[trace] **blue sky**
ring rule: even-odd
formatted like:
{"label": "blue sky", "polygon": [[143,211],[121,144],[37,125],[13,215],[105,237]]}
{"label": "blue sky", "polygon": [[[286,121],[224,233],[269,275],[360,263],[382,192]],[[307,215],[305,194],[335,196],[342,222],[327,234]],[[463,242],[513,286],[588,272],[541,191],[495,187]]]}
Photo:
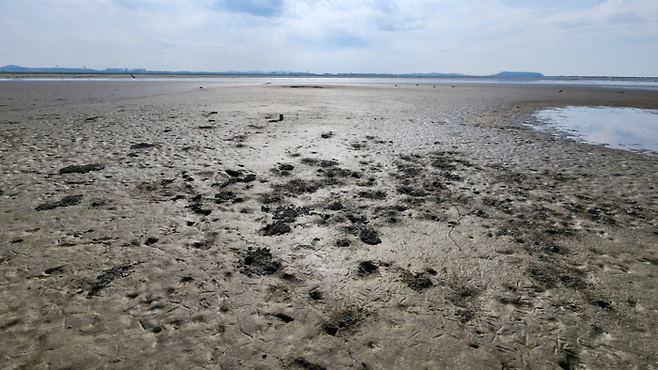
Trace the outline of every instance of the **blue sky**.
{"label": "blue sky", "polygon": [[435,0],[168,0],[0,0],[0,32],[3,36],[0,51],[0,65],[13,64],[29,67],[38,67],[139,68],[154,70],[222,71],[229,70],[282,70],[324,72],[386,72],[390,73],[435,72],[487,75],[503,71],[533,71],[551,75],[658,76],[658,0]]}

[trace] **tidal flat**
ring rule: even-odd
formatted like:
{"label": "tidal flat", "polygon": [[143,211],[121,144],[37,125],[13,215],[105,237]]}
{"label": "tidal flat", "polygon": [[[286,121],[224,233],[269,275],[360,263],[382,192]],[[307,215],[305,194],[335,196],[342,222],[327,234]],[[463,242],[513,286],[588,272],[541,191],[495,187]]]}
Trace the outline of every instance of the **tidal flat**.
{"label": "tidal flat", "polygon": [[2,81],[0,87],[0,364],[3,369],[648,369],[658,365],[658,157],[582,143],[527,127],[538,110],[571,106],[601,106],[658,109],[658,92],[574,86],[448,84],[275,80],[245,81]]}

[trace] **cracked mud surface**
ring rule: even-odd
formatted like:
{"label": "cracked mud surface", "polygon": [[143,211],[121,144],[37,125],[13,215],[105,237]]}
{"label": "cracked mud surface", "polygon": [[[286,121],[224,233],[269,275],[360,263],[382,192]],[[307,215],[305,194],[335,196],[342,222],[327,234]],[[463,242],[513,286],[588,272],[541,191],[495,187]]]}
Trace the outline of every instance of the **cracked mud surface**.
{"label": "cracked mud surface", "polygon": [[201,92],[196,83],[145,82],[138,87],[112,82],[78,82],[8,82],[0,93],[1,160],[0,207],[0,355],[5,368],[147,368],[378,369],[396,368],[581,369],[658,368],[658,250],[657,185],[658,159],[551,137],[521,125],[537,108],[584,104],[656,108],[656,92],[566,88],[559,95],[554,86],[442,86],[336,83],[306,86],[236,82],[205,82]]}

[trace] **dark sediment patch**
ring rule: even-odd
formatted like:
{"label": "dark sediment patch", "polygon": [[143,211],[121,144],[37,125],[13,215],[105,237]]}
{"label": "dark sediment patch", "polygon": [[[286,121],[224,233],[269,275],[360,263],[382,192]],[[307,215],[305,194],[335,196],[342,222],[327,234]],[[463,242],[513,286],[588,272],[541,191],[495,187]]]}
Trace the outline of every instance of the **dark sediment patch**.
{"label": "dark sediment patch", "polygon": [[324,297],[323,292],[320,290],[316,288],[309,292],[309,297],[314,300],[322,300]]}
{"label": "dark sediment patch", "polygon": [[303,163],[312,166],[317,166],[323,168],[331,167],[336,166],[340,163],[339,162],[335,160],[321,160],[313,158],[305,158],[301,159],[302,164]]}
{"label": "dark sediment patch", "polygon": [[341,332],[348,332],[352,331],[359,326],[363,322],[367,315],[367,313],[363,308],[353,307],[349,307],[333,312],[330,316],[329,321],[325,323],[324,330],[327,334],[334,336],[338,335]]}
{"label": "dark sediment patch", "polygon": [[414,188],[414,187],[404,185],[397,188],[398,193],[407,195],[415,197],[422,197],[426,195],[426,194],[423,190]]}
{"label": "dark sediment patch", "polygon": [[88,295],[89,298],[95,295],[104,288],[117,278],[124,278],[128,276],[132,273],[132,265],[125,265],[111,268],[103,271],[97,276],[96,280],[92,285]]}
{"label": "dark sediment patch", "polygon": [[75,205],[80,204],[83,198],[83,195],[71,195],[63,198],[59,201],[55,202],[47,202],[40,205],[36,207],[36,211],[40,211],[54,209],[60,207],[67,207]]}
{"label": "dark sediment patch", "polygon": [[136,143],[138,144],[134,144],[129,148],[134,149],[145,149],[155,147],[155,144],[147,143]]}
{"label": "dark sediment patch", "polygon": [[321,365],[309,362],[309,361],[302,357],[298,357],[293,360],[291,364],[292,366],[299,367],[309,370],[326,370],[326,367],[325,367]]}
{"label": "dark sediment patch", "polygon": [[587,283],[579,276],[583,273],[575,269],[570,269],[546,263],[542,264],[536,263],[529,266],[525,273],[532,278],[544,288],[549,289],[555,288],[561,285],[570,288],[578,290],[587,289]]}
{"label": "dark sediment patch", "polygon": [[295,221],[297,217],[308,214],[312,210],[308,207],[299,207],[292,205],[287,206],[280,206],[276,208],[273,212],[273,217],[275,220],[287,223],[291,223]]}
{"label": "dark sediment patch", "polygon": [[325,208],[329,210],[336,211],[342,210],[343,209],[343,205],[341,202],[337,201],[336,201],[328,204]]}
{"label": "dark sediment patch", "polygon": [[[259,201],[264,204],[278,203],[284,199],[284,197],[282,194],[275,192],[271,193],[260,194]],[[266,212],[268,212],[270,207],[262,206],[261,209]]]}
{"label": "dark sediment patch", "polygon": [[250,277],[254,275],[261,276],[274,274],[282,265],[274,259],[269,249],[267,248],[259,248],[255,249],[249,248],[245,256],[240,263],[241,267],[240,272]]}
{"label": "dark sediment patch", "polygon": [[212,213],[212,210],[203,208],[202,204],[199,202],[195,202],[191,204],[187,206],[187,207],[195,213],[207,216],[211,213]]}
{"label": "dark sediment patch", "polygon": [[358,274],[362,276],[367,276],[375,273],[378,271],[379,265],[376,263],[372,261],[361,261],[359,264],[358,270]]}
{"label": "dark sediment patch", "polygon": [[385,200],[387,196],[387,192],[380,190],[376,190],[378,191],[363,191],[358,193],[359,197],[374,200]]}
{"label": "dark sediment patch", "polygon": [[420,292],[433,286],[433,284],[430,278],[428,273],[424,272],[419,272],[414,274],[408,271],[403,271],[401,275],[402,282],[404,282],[408,287],[417,292]]}
{"label": "dark sediment patch", "polygon": [[261,233],[266,236],[273,236],[286,234],[292,231],[289,225],[282,221],[274,221],[276,222],[266,225],[262,230],[261,228]]}
{"label": "dark sediment patch", "polygon": [[282,313],[276,313],[278,314],[274,314],[274,316],[280,319],[286,323],[288,323],[294,321],[294,318],[286,314]]}
{"label": "dark sediment patch", "polygon": [[77,165],[73,165],[65,167],[59,170],[59,174],[63,174],[76,173],[83,174],[88,173],[92,171],[99,171],[104,169],[106,165],[99,163],[95,163],[93,164]]}
{"label": "dark sediment patch", "polygon": [[447,171],[445,171],[441,173],[441,176],[447,180],[453,181],[457,181],[461,180],[461,176],[452,173]]}
{"label": "dark sediment patch", "polygon": [[350,240],[346,239],[340,239],[335,242],[336,246],[344,248],[347,247],[349,247],[351,243]]}
{"label": "dark sediment patch", "polygon": [[293,179],[288,182],[283,184],[277,184],[273,186],[274,190],[278,192],[283,192],[294,195],[300,195],[306,193],[315,193],[323,184],[322,182],[312,181],[307,181],[300,179]]}
{"label": "dark sediment patch", "polygon": [[223,191],[215,195],[215,202],[219,204],[233,200],[236,198],[236,194],[234,192],[228,191]]}
{"label": "dark sediment patch", "polygon": [[365,243],[371,245],[376,245],[381,243],[382,241],[378,236],[377,232],[369,228],[363,227],[360,233],[360,239]]}
{"label": "dark sediment patch", "polygon": [[278,168],[281,171],[290,171],[294,170],[294,166],[290,164],[280,164]]}

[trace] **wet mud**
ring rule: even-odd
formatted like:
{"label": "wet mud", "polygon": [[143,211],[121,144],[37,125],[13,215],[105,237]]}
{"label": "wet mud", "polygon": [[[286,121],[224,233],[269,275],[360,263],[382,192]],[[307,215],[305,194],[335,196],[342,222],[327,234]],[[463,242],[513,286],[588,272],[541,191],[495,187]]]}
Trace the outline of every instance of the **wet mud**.
{"label": "wet mud", "polygon": [[255,368],[344,369],[363,368],[602,369],[658,367],[655,335],[658,301],[656,158],[568,141],[528,130],[522,123],[540,107],[590,103],[647,107],[657,100],[649,93],[608,94],[605,90],[562,91],[524,86],[441,86],[328,85],[323,89],[242,83],[197,86],[155,83],[143,85],[172,94],[126,91],[140,96],[126,100],[106,96],[107,85],[95,85],[95,103],[74,84],[59,92],[57,85],[44,85],[44,90],[70,97],[68,101],[32,103],[42,93],[15,85],[0,93],[2,138],[0,274],[4,277],[0,301],[0,353],[10,368]]}

